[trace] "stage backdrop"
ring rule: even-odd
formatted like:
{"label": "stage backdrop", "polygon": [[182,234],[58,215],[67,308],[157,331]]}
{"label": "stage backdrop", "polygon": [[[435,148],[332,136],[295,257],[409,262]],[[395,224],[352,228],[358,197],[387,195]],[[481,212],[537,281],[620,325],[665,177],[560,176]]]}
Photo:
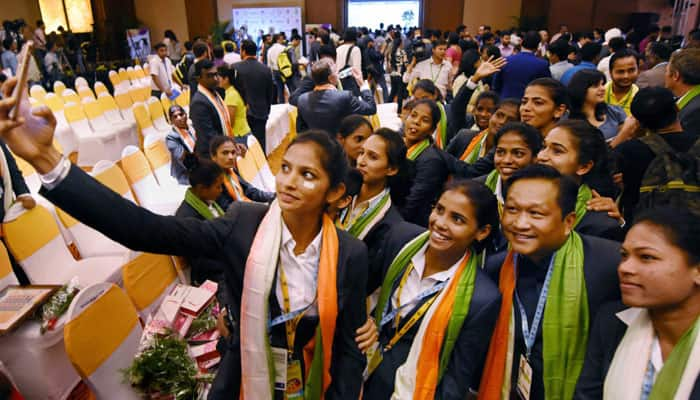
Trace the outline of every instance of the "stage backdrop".
{"label": "stage backdrop", "polygon": [[243,25],[247,26],[248,34],[255,38],[259,37],[259,32],[271,33],[271,28],[274,28],[274,33],[284,31],[289,39],[292,29],[296,28],[301,35],[302,33],[302,14],[301,7],[265,7],[263,8],[232,8],[232,25],[238,28]]}

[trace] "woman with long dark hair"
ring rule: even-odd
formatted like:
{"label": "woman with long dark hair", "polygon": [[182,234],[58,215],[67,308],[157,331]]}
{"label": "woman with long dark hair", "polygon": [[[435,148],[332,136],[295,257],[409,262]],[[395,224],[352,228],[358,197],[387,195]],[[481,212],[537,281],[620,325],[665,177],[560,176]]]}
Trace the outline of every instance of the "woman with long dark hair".
{"label": "woman with long dark hair", "polygon": [[623,108],[614,105],[610,105],[605,102],[605,87],[606,79],[604,74],[597,70],[591,69],[584,69],[574,74],[567,87],[570,102],[569,115],[569,119],[580,119],[586,121],[593,126],[599,129],[603,134],[606,140],[610,140],[615,137],[626,118],[626,115]]}

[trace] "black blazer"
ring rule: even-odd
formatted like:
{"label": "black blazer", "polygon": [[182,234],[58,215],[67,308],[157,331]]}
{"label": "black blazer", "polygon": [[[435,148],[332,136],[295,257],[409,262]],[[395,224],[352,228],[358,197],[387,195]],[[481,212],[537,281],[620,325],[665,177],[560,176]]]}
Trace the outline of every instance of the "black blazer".
{"label": "black blazer", "polygon": [[272,77],[272,72],[269,67],[253,59],[246,59],[232,65],[233,68],[238,72],[239,80],[242,85],[242,96],[248,108],[247,116],[262,120],[266,120],[270,112],[270,108],[276,92],[274,88]]}
{"label": "black blazer", "polygon": [[301,79],[299,84],[295,90],[290,94],[288,101],[291,105],[297,106],[298,100],[301,95],[308,92],[311,92],[315,86],[313,80],[308,76],[306,76]]}
{"label": "black blazer", "polygon": [[[465,398],[470,389],[477,390],[478,388],[491,336],[499,313],[501,297],[498,288],[482,270],[477,269],[474,291],[467,315],[454,347],[446,370],[436,389],[436,398],[460,400]],[[365,384],[364,391],[364,399],[389,399],[393,393],[396,371],[405,362],[420,325],[420,320],[389,350],[384,353],[383,360]],[[385,245],[385,252],[381,259],[385,276],[390,265],[404,245],[424,231],[423,228],[404,222],[391,231]],[[380,331],[380,342],[382,346],[386,345],[396,332],[392,323],[388,323]],[[415,311],[428,299],[417,304],[402,320],[407,321]],[[393,284],[392,293],[397,290],[399,279]]]}
{"label": "black blazer", "polygon": [[620,242],[624,241],[624,232],[618,221],[608,216],[606,212],[588,210],[575,229],[578,233],[593,236],[599,237]]}
{"label": "black blazer", "polygon": [[[19,196],[23,194],[29,194],[30,192],[22,175],[22,173],[19,169],[13,156],[10,152],[5,143],[5,142],[0,139],[0,147],[4,154],[8,167],[13,191],[15,196]],[[2,206],[5,196],[12,196],[12,193],[7,193],[1,178],[0,179],[0,188],[2,188],[2,194],[0,197],[0,222],[4,219],[5,213],[4,207]]]}
{"label": "black blazer", "polygon": [[[589,337],[585,362],[574,395],[575,400],[597,400],[603,398],[603,392],[604,382],[618,346],[626,333],[627,325],[615,315],[619,312],[625,310],[626,306],[620,302],[610,302],[601,307],[595,320],[591,322],[591,329]],[[700,380],[696,380],[691,395],[688,399],[695,400],[700,399]]]}
{"label": "black blazer", "polygon": [[486,155],[478,159],[472,164],[467,163],[448,153],[445,158],[447,165],[450,174],[458,178],[474,178],[489,174],[495,167],[494,160],[495,149],[491,149]]}
{"label": "black blazer", "polygon": [[447,147],[445,151],[451,155],[459,161],[459,159],[467,148],[471,142],[480,132],[468,129],[460,129],[452,139]]}
{"label": "black blazer", "polygon": [[448,119],[447,124],[447,141],[448,145],[450,142],[461,129],[470,127],[467,124],[467,115],[466,108],[475,90],[467,87],[467,83],[465,83],[454,97],[451,103],[447,115]]}
{"label": "black blazer", "polygon": [[683,128],[683,132],[688,132],[700,136],[700,96],[697,96],[689,102],[686,105],[679,113],[679,119]]}
{"label": "black blazer", "polygon": [[386,247],[386,243],[390,236],[390,232],[397,227],[403,227],[407,225],[396,207],[393,204],[382,219],[373,227],[370,230],[363,241],[368,249],[369,267],[367,285],[367,295],[372,294],[382,283],[384,275],[383,266],[381,265]]}
{"label": "black blazer", "polygon": [[371,115],[376,113],[376,105],[372,93],[368,90],[361,91],[362,99],[360,100],[349,91],[329,90],[322,90],[320,91],[313,91],[302,94],[297,101],[298,114],[297,123],[297,132],[301,132],[307,129],[321,129],[326,131],[334,137],[338,131],[341,120],[345,117],[354,114]]}
{"label": "black blazer", "polygon": [[[619,243],[591,236],[581,235],[584,253],[584,265],[583,265],[589,312],[589,321],[594,321],[599,310],[604,303],[621,299],[617,269],[620,260]],[[530,358],[533,371],[533,376],[530,399],[544,399],[542,348],[543,342],[541,321]],[[527,296],[523,296],[522,288],[518,290],[519,295],[524,304],[529,321],[533,320],[537,299],[540,293],[548,264],[525,272],[530,277],[536,278],[537,293],[531,293]],[[520,312],[513,312],[515,319],[515,331],[514,350],[511,388],[515,390],[518,374],[518,367],[520,356],[525,354],[525,347],[522,333]],[[500,271],[506,252],[503,252],[488,259],[485,269],[494,282],[498,282]],[[518,283],[523,276],[524,267],[519,273]],[[528,302],[527,298],[534,299],[534,303]],[[525,264],[528,269],[533,266]]]}
{"label": "black blazer", "polygon": [[[51,190],[42,189],[42,195],[77,219],[114,240],[132,249],[153,253],[192,256],[208,255],[226,265],[225,278],[233,301],[240,303],[246,261],[257,229],[268,208],[263,204],[237,202],[223,217],[208,221],[170,216],[157,215],[130,202],[99,183],[73,165],[68,175],[59,185]],[[330,399],[358,399],[365,360],[355,342],[355,331],[367,321],[365,297],[355,295],[365,291],[367,274],[367,254],[365,244],[339,229],[338,269],[337,273],[338,311],[331,369],[332,382],[325,396]],[[227,376],[220,370],[217,379],[233,382],[232,387],[221,398],[230,398],[238,393],[239,371],[234,371]],[[234,350],[226,353],[225,357],[240,357]],[[241,311],[238,307],[231,307],[234,313]]]}
{"label": "black blazer", "polygon": [[194,129],[197,134],[197,138],[194,149],[197,154],[203,157],[209,158],[209,143],[215,136],[224,135],[226,130],[222,125],[216,109],[203,94],[198,91],[194,93],[190,103],[190,116]]}
{"label": "black blazer", "polygon": [[[191,277],[193,284],[198,285],[209,279],[216,282],[220,282],[226,269],[226,265],[218,260],[203,256],[189,256],[185,258],[188,264],[191,268]],[[176,211],[175,216],[183,218],[195,218],[203,221],[206,219],[187,203],[183,201]]]}
{"label": "black blazer", "polygon": [[[246,197],[253,201],[261,203],[270,203],[276,196],[275,192],[267,192],[259,189],[249,183],[236,172],[241,186]],[[224,210],[227,210],[235,201],[229,194],[225,187],[223,187],[222,193],[216,200],[217,204]]]}
{"label": "black blazer", "polygon": [[447,179],[448,175],[448,171],[446,161],[446,154],[432,145],[427,148],[413,161],[409,161],[412,165],[410,190],[400,211],[406,221],[425,227],[428,225],[428,219],[434,203],[438,198]]}

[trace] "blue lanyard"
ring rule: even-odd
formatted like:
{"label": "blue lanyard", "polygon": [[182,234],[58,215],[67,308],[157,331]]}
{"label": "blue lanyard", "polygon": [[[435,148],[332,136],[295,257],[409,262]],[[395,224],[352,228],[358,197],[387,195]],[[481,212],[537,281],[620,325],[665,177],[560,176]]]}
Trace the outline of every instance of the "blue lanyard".
{"label": "blue lanyard", "polygon": [[644,378],[640,400],[647,400],[650,394],[653,387],[655,370],[654,366],[651,360],[648,363],[647,369]]}
{"label": "blue lanyard", "polygon": [[427,289],[422,292],[416,297],[407,303],[393,310],[388,314],[387,313],[389,306],[391,302],[391,297],[388,301],[382,314],[383,315],[382,319],[380,323],[380,329],[387,323],[391,322],[401,310],[407,307],[407,306],[415,304],[419,302],[423,299],[432,295],[440,291],[449,283],[449,279],[442,282]]}
{"label": "blue lanyard", "polygon": [[[529,359],[536,337],[538,328],[543,315],[545,305],[554,264],[554,260],[556,256],[556,251],[552,256],[538,301],[532,324],[532,328],[528,326],[528,319],[524,308],[518,296],[516,287],[514,295],[520,311],[521,319],[521,325],[526,348],[526,358]],[[515,266],[516,280],[517,278],[517,270],[518,258],[516,255],[515,262]]]}
{"label": "blue lanyard", "polygon": [[299,315],[307,311],[313,304],[313,303],[306,306],[288,313],[283,314],[269,321],[268,326],[268,330],[276,326],[287,322],[293,319]]}

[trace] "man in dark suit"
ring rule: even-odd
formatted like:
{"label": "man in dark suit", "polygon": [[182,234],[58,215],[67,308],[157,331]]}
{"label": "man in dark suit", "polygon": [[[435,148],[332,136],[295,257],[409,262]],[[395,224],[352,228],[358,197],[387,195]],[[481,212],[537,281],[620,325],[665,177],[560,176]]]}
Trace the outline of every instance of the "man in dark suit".
{"label": "man in dark suit", "polygon": [[376,105],[368,84],[362,78],[361,71],[353,67],[353,75],[361,92],[361,98],[356,97],[349,91],[338,91],[336,87],[338,76],[335,71],[334,63],[330,60],[325,58],[316,62],[312,67],[311,75],[315,85],[314,90],[299,97],[297,105],[298,109],[297,128],[298,133],[307,129],[320,129],[324,130],[334,137],[338,131],[340,121],[345,117],[352,114],[369,115],[376,113]]}
{"label": "man in dark suit", "polygon": [[[216,90],[219,84],[219,76],[216,68],[211,60],[205,59],[195,64],[195,74],[198,84],[198,91],[194,93],[190,103],[190,114],[193,126],[197,136],[195,148],[195,152],[204,157],[209,157],[209,144],[212,138],[218,135],[225,135],[231,127],[222,126],[222,119],[219,114],[221,112],[226,112],[226,106]],[[218,106],[212,103],[218,101]]]}
{"label": "man in dark suit", "polygon": [[207,44],[201,41],[199,41],[193,44],[192,52],[194,59],[187,71],[187,82],[186,82],[189,86],[191,91],[190,95],[192,99],[197,90],[198,83],[197,78],[195,74],[195,66],[198,62],[210,58],[208,53],[209,49]]}
{"label": "man in dark suit", "polygon": [[[290,94],[289,99],[289,104],[297,106],[299,98],[305,93],[313,91],[315,85],[310,75],[310,73],[300,80],[300,83],[294,91]],[[335,48],[331,45],[321,45],[317,51],[317,55],[318,59],[328,58],[333,61],[336,59],[336,52]]]}
{"label": "man in dark suit", "polygon": [[[7,166],[7,170],[3,170],[2,163],[0,163],[0,201],[2,204],[0,207],[0,221],[4,220],[8,205],[12,204],[13,195],[20,204],[26,209],[31,209],[35,207],[36,203],[31,194],[16,163],[14,158],[5,144],[4,141],[0,140],[0,147]],[[30,283],[26,275],[21,267],[16,261],[10,252],[8,252],[13,270],[19,282],[24,285]],[[10,187],[6,187],[5,182],[9,183]]]}
{"label": "man in dark suit", "polygon": [[534,31],[530,31],[525,36],[522,43],[522,49],[519,53],[507,58],[507,63],[500,72],[494,76],[493,89],[499,93],[502,98],[521,98],[527,85],[533,80],[538,78],[551,76],[549,68],[549,64],[546,60],[536,57],[535,52],[537,50],[540,40],[538,33]]}
{"label": "man in dark suit", "polygon": [[684,131],[696,135],[700,134],[700,95],[700,49],[689,48],[680,51],[672,56],[666,72],[665,79],[666,87],[672,91],[674,95],[678,98],[677,103],[680,111],[679,118]]}
{"label": "man in dark suit", "polygon": [[[503,383],[503,387],[510,387],[513,394],[517,386],[521,356],[525,357],[526,351],[520,306],[524,311],[531,326],[541,294],[544,290],[545,282],[551,260],[570,238],[575,220],[575,208],[578,186],[571,178],[563,176],[550,166],[534,165],[518,171],[511,177],[505,190],[505,203],[501,229],[510,244],[516,260],[515,277],[515,290],[512,303],[514,319],[513,357],[511,381]],[[602,303],[618,300],[620,295],[616,268],[620,260],[619,243],[580,234],[583,253],[582,265],[568,266],[564,276],[565,280],[573,279],[572,268],[582,269],[585,286],[585,296],[589,322],[593,321]],[[539,399],[563,397],[562,393],[545,393],[543,348],[544,340],[541,318],[538,326],[530,329],[537,329],[528,362],[532,369],[531,377],[530,399]],[[499,282],[505,254],[492,256],[487,262],[486,271],[495,282]],[[553,307],[551,301],[562,301],[564,299],[547,295],[545,307]],[[572,330],[569,334],[583,337],[589,332],[584,330]],[[578,376],[571,376],[572,371],[567,369],[565,379],[575,381]],[[557,326],[548,328],[562,330],[566,328]],[[502,384],[489,381],[489,385]]]}
{"label": "man in dark suit", "polygon": [[257,47],[254,42],[248,40],[244,40],[241,45],[241,55],[242,61],[233,65],[233,68],[238,72],[239,80],[242,84],[242,96],[247,106],[247,120],[253,134],[263,148],[266,149],[266,123],[270,112],[270,108],[274,98],[275,92],[272,76],[272,72],[269,67],[257,61],[256,56]]}

